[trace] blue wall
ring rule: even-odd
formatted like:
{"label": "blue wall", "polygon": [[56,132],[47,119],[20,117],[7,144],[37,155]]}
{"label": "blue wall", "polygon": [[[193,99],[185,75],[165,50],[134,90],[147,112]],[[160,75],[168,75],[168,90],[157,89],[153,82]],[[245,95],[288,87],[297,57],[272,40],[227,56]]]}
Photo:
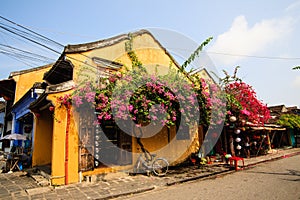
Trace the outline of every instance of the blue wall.
{"label": "blue wall", "polygon": [[2,112],[0,114],[0,124],[4,124],[4,114],[6,113]]}

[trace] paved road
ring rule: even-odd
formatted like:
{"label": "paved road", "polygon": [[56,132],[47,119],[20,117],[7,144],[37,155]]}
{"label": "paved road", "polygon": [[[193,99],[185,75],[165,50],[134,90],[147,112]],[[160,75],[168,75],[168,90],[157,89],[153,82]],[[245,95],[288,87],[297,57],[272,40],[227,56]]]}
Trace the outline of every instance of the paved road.
{"label": "paved road", "polygon": [[137,200],[141,199],[146,200],[151,199],[160,200],[158,199],[171,200],[182,199],[186,200],[195,199],[220,199],[224,200],[247,199],[259,199],[270,200],[268,199],[300,200],[300,155],[295,156],[261,164],[258,165],[251,169],[245,170],[219,177],[215,179],[205,180],[200,180],[183,184],[179,184],[171,187],[165,187],[149,192],[126,197],[126,199]]}

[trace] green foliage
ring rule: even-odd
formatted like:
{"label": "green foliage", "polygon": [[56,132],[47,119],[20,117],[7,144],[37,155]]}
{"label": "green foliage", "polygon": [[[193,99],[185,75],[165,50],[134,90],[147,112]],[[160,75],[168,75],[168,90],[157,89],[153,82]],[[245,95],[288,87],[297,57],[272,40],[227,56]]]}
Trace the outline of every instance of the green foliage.
{"label": "green foliage", "polygon": [[204,79],[200,78],[197,73],[190,73],[194,70],[192,68],[191,71],[187,73],[186,69],[188,65],[190,65],[200,53],[203,49],[213,38],[214,37],[209,37],[202,43],[200,45],[189,57],[182,65],[180,69],[181,72],[187,75],[187,78],[191,81],[195,91],[197,95],[197,99],[199,107],[200,115],[200,119],[199,124],[201,124],[207,127],[209,126],[211,117],[211,109],[208,105],[208,97],[210,100],[210,97],[204,95],[206,89],[210,90],[202,85],[206,84]]}
{"label": "green foliage", "polygon": [[300,70],[300,66],[295,66],[297,67],[291,68],[294,70]]}
{"label": "green foliage", "polygon": [[210,37],[204,41],[190,56],[183,64],[181,67],[181,70],[184,71],[187,66],[192,62],[193,62],[196,57],[197,56],[198,56],[201,51],[202,51],[203,47],[207,45],[207,44],[214,38]]}
{"label": "green foliage", "polygon": [[291,114],[283,114],[283,116],[282,114],[276,123],[279,125],[284,126],[290,128],[300,128],[300,117],[299,115]]}
{"label": "green foliage", "polygon": [[134,50],[133,52],[133,37],[130,33],[129,35],[129,42],[128,40],[125,44],[125,49],[131,61],[132,65],[133,68],[137,67],[141,68],[143,64],[142,63],[138,58],[135,52]]}
{"label": "green foliage", "polygon": [[[222,87],[222,89],[225,89],[228,84],[235,82],[239,82],[243,81],[239,78],[237,76],[238,68],[239,70],[240,66],[236,66],[234,70],[234,71],[233,75],[229,75],[229,73],[225,70],[223,70],[223,72],[225,76],[226,77],[222,78],[218,77],[214,72],[212,73],[218,78],[220,87]],[[240,103],[232,93],[227,92],[225,93],[227,104],[227,110],[229,111],[233,111],[234,109],[241,110],[243,109],[241,104]]]}
{"label": "green foliage", "polygon": [[229,110],[236,109],[241,110],[243,109],[241,104],[240,103],[235,97],[234,95],[228,93],[224,94],[226,95],[227,105],[227,110]]}
{"label": "green foliage", "polygon": [[232,76],[230,75],[229,74],[226,70],[223,70],[223,72],[225,76],[224,78],[220,78],[218,75],[213,72],[211,73],[213,74],[217,77],[219,81],[219,85],[222,87],[223,87],[233,82],[239,82],[243,81],[239,78],[237,76],[238,68],[239,70],[240,66],[236,66],[234,70],[234,72]]}
{"label": "green foliage", "polygon": [[[127,42],[125,44],[125,50],[128,56],[131,61],[132,69],[123,66],[124,71],[111,74],[108,76],[100,76],[97,69],[85,66],[84,65],[78,73],[77,88],[71,98],[76,106],[82,106],[85,102],[89,102],[91,106],[96,106],[97,116],[99,120],[109,120],[113,118],[124,118],[128,117],[125,112],[121,111],[117,112],[118,116],[112,116],[112,109],[124,99],[118,99],[116,95],[126,98],[129,94],[125,94],[126,91],[135,91],[129,100],[130,105],[123,110],[130,110],[130,117],[137,123],[149,123],[150,109],[153,105],[163,105],[167,114],[167,120],[156,119],[164,122],[167,126],[172,125],[182,117],[184,118],[186,123],[189,124],[190,120],[197,117],[195,112],[189,110],[196,101],[198,105],[197,109],[201,114],[199,123],[208,126],[210,117],[210,109],[207,105],[207,98],[203,93],[208,89],[203,89],[203,80],[199,78],[196,74],[187,74],[185,69],[198,55],[205,45],[206,46],[212,38],[211,37],[204,41],[192,54],[179,70],[172,67],[174,62],[170,61],[168,74],[164,75],[159,75],[159,70],[157,65],[155,68],[155,75],[148,74],[146,69],[134,50],[133,42],[134,38],[132,34],[129,34]],[[183,111],[179,107],[179,102],[173,91],[182,91],[184,95],[181,95],[183,107],[187,108],[186,114],[180,113]],[[141,82],[146,82],[146,85],[136,88]],[[115,85],[118,79],[119,86]],[[116,96],[112,97],[113,90]],[[143,103],[145,100],[147,102],[147,106]],[[154,118],[159,115],[152,115]],[[94,97],[91,103],[91,97]]]}

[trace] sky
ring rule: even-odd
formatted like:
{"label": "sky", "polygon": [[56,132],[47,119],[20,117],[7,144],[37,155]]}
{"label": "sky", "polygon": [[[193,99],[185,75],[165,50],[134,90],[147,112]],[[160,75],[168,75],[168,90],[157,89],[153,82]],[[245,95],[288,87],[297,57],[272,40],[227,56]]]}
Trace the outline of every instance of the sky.
{"label": "sky", "polygon": [[[38,1],[34,0],[21,1],[13,0],[1,0],[0,15],[6,18],[48,37],[64,45],[71,44],[79,44],[107,38],[120,34],[146,28],[152,28],[170,30],[181,34],[192,40],[199,45],[210,36],[214,38],[204,49],[221,76],[224,70],[232,74],[235,67],[240,66],[238,75],[245,82],[252,85],[257,94],[258,98],[269,106],[276,105],[296,106],[300,107],[300,70],[292,70],[293,67],[300,65],[300,0],[267,0],[263,1],[255,0],[237,0],[217,1],[187,0],[183,1],[159,0],[144,1],[132,0],[111,0],[107,1],[87,0],[83,1],[65,0]],[[37,66],[31,63],[19,61],[0,53],[0,80],[8,77],[10,72]],[[14,46],[41,54],[47,50],[34,47],[28,43],[23,43],[17,39],[12,37],[2,29],[0,29],[0,44]],[[170,51],[175,51],[179,44],[175,40],[173,46],[169,43],[166,48]],[[55,61],[60,54],[47,52],[46,56]],[[56,47],[62,51],[63,47]]]}

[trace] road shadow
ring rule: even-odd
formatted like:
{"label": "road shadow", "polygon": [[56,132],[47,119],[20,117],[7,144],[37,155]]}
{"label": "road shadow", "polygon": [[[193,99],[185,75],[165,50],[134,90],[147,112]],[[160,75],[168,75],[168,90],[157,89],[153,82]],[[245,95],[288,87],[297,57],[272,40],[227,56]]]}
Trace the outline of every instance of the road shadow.
{"label": "road shadow", "polygon": [[[251,171],[246,172],[248,173],[252,173],[263,174],[278,175],[282,176],[286,175],[289,176],[293,176],[300,177],[300,171],[298,170],[296,170],[286,169],[287,172],[273,172],[259,171],[255,172]],[[294,181],[300,181],[300,178],[295,178],[297,179],[283,179],[281,180]]]}

